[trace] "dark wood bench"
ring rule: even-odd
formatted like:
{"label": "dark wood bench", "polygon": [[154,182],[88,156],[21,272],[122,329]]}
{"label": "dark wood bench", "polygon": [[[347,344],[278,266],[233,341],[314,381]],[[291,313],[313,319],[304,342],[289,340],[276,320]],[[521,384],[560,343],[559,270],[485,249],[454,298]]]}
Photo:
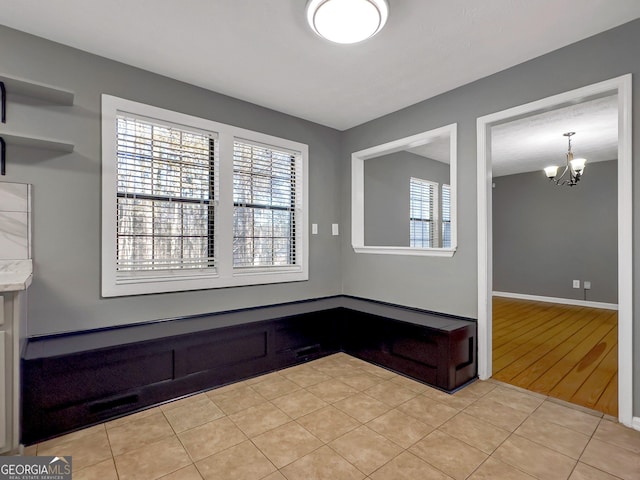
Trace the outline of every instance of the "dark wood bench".
{"label": "dark wood bench", "polygon": [[472,321],[350,297],[339,296],[328,298],[101,330],[29,339],[22,355],[22,420],[21,443],[30,444],[67,432],[111,419],[186,395],[216,387],[343,351],[447,391],[452,391],[476,377],[476,324]]}

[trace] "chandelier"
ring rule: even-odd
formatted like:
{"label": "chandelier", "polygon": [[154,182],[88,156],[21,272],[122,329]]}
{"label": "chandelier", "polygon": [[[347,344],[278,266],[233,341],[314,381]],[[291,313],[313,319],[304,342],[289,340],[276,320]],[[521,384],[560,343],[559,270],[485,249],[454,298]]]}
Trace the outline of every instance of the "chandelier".
{"label": "chandelier", "polygon": [[316,34],[333,42],[345,44],[356,43],[367,39],[375,35],[382,29],[386,22],[389,10],[387,0],[309,0],[306,7],[307,21]]}
{"label": "chandelier", "polygon": [[[562,135],[568,138],[568,150],[566,154],[566,164],[562,174],[558,177],[558,166],[551,166],[544,168],[544,172],[549,180],[560,186],[575,186],[580,180],[585,168],[586,159],[582,158],[574,158],[571,148],[571,138],[576,132],[567,132]],[[569,173],[568,177],[564,178],[567,173]]]}

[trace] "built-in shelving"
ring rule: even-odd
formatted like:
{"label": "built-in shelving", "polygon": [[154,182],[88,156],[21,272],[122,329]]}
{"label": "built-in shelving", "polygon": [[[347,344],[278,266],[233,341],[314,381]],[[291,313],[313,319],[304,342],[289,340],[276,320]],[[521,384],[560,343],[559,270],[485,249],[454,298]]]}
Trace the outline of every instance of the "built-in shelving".
{"label": "built-in shelving", "polygon": [[[2,123],[6,123],[6,103],[9,95],[25,96],[42,100],[56,105],[67,106],[73,106],[75,96],[73,92],[65,89],[25,79],[4,74],[0,74],[0,85],[2,92]],[[0,142],[2,146],[2,155],[0,161],[0,174],[5,176],[6,164],[6,149],[7,145],[21,146],[69,153],[74,150],[74,144],[69,142],[20,133],[0,131]]]}
{"label": "built-in shelving", "polygon": [[10,145],[29,147],[33,148],[46,149],[55,151],[69,153],[74,150],[74,144],[68,142],[34,136],[5,132],[0,132],[0,136]]}
{"label": "built-in shelving", "polygon": [[64,106],[71,106],[74,102],[74,92],[64,89],[42,83],[3,74],[0,74],[0,82],[4,82],[8,95],[15,94],[36,98]]}

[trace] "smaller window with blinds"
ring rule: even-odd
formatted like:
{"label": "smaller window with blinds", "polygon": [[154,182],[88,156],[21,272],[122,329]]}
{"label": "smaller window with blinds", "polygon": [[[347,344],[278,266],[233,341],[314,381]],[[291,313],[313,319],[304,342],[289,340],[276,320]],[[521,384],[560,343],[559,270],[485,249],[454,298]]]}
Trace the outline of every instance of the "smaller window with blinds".
{"label": "smaller window with blinds", "polygon": [[422,179],[411,177],[410,180],[409,218],[410,230],[410,247],[427,248],[434,248],[438,246],[438,225],[437,221],[438,213],[438,184],[434,182]]}
{"label": "smaller window with blinds", "polygon": [[296,225],[298,206],[298,159],[300,154],[244,140],[236,139],[234,143],[233,156],[233,200],[234,204],[233,219],[233,266],[237,269],[256,267],[284,267],[296,265]]}
{"label": "smaller window with blinds", "polygon": [[173,270],[215,269],[216,134],[189,130],[151,119],[119,114],[116,119],[117,151],[117,276],[122,279],[140,274],[161,275]]}
{"label": "smaller window with blinds", "polygon": [[451,186],[444,183],[441,187],[441,232],[442,248],[451,248]]}

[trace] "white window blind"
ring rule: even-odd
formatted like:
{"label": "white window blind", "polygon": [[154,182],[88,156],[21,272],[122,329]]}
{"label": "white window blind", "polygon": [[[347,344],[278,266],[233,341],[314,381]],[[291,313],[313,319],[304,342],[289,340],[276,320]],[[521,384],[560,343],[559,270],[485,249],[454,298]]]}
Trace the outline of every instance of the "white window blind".
{"label": "white window blind", "polygon": [[442,184],[441,203],[442,214],[441,212],[442,224],[441,228],[442,230],[442,248],[451,248],[451,189],[450,185]]}
{"label": "white window blind", "polygon": [[117,154],[117,231],[116,260],[117,277],[123,279],[142,274],[157,275],[164,271],[206,269],[210,271],[216,267],[215,222],[217,171],[217,140],[215,134],[196,130],[190,130],[163,122],[119,113],[116,118]]}
{"label": "white window blind", "polygon": [[411,177],[410,182],[410,246],[414,247],[433,248],[437,246],[437,224],[436,220],[437,204],[437,194],[438,184],[430,181]]}
{"label": "white window blind", "polygon": [[301,175],[299,158],[301,153],[288,151],[236,138],[233,149],[233,200],[234,204],[233,221],[233,268],[293,266],[297,264],[298,244],[296,232],[301,199],[300,190]]}

